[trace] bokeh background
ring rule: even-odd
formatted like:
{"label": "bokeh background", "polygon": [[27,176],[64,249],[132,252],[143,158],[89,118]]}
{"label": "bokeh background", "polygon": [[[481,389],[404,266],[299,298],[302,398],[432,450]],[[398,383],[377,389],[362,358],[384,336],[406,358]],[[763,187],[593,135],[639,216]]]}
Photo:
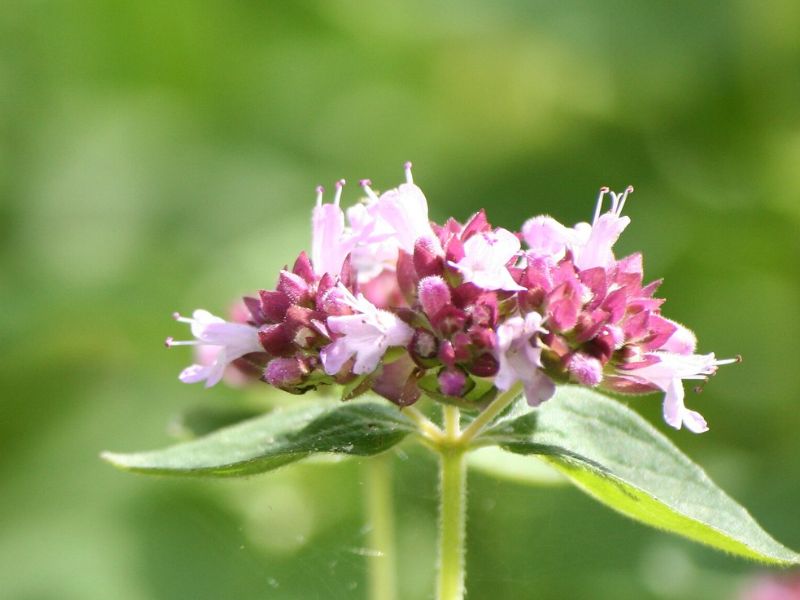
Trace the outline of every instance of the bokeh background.
{"label": "bokeh background", "polygon": [[[314,186],[346,177],[345,203],[358,199],[354,181],[369,176],[380,190],[397,185],[410,158],[437,220],[487,207],[495,224],[511,228],[544,211],[568,223],[590,218],[598,186],[637,186],[626,211],[634,221],[619,244],[621,253],[643,249],[651,278],[665,277],[666,314],[697,329],[703,351],[744,356],[744,364],[725,368],[690,405],[703,411],[713,429],[703,436],[666,432],[783,543],[800,549],[800,369],[797,364],[800,323],[800,5],[794,0],[711,2],[384,1],[327,0],[291,2],[201,1],[4,0],[0,12],[0,598],[11,600],[279,599],[364,598],[366,583],[362,472],[359,462],[302,466],[243,481],[173,481],[120,473],[98,460],[98,451],[146,449],[170,443],[168,423],[193,404],[265,406],[277,400],[264,389],[238,390],[180,385],[175,376],[190,360],[188,351],[163,349],[165,335],[186,335],[169,314],[201,306],[222,313],[238,294],[274,285],[276,270],[307,245]],[[538,489],[473,474],[470,491],[468,581],[470,598],[734,599],[762,569],[629,522],[570,488]],[[394,457],[402,599],[431,598],[435,563],[435,464],[426,453],[405,447]],[[663,430],[656,396],[630,402]]]}

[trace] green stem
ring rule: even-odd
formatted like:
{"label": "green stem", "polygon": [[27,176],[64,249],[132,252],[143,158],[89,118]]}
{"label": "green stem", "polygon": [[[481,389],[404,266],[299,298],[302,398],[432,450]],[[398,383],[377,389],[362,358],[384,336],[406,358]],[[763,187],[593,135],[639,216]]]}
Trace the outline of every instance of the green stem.
{"label": "green stem", "polygon": [[443,415],[444,427],[443,438],[451,442],[457,443],[461,435],[460,426],[460,411],[458,407],[451,405],[444,405],[443,410]]}
{"label": "green stem", "polygon": [[367,513],[370,526],[368,546],[374,552],[367,557],[368,564],[369,596],[370,600],[396,600],[396,578],[394,558],[395,537],[394,533],[391,455],[385,453],[365,460],[366,497]]}
{"label": "green stem", "polygon": [[496,417],[518,397],[522,391],[522,383],[517,383],[507,391],[500,395],[485,408],[470,424],[461,435],[459,439],[464,446],[468,446],[470,442],[480,435],[487,426],[493,422]]}
{"label": "green stem", "polygon": [[[440,469],[439,566],[437,600],[462,600],[464,597],[465,563],[466,475],[465,447],[458,443],[439,447]],[[459,437],[459,408],[447,406],[445,410],[445,434],[449,439],[457,441]]]}
{"label": "green stem", "polygon": [[466,454],[472,446],[472,442],[518,397],[522,390],[521,384],[517,384],[496,398],[462,432],[460,425],[460,412],[457,406],[445,405],[443,409],[444,430],[438,429],[438,434],[432,432],[425,421],[415,419],[421,431],[422,439],[439,456],[440,466],[439,549],[439,564],[437,590],[437,600],[463,600],[465,593],[465,563],[466,479]]}
{"label": "green stem", "polygon": [[443,433],[439,427],[429,419],[418,409],[414,406],[402,407],[401,412],[415,422],[422,437],[432,441],[437,441],[442,437]]}

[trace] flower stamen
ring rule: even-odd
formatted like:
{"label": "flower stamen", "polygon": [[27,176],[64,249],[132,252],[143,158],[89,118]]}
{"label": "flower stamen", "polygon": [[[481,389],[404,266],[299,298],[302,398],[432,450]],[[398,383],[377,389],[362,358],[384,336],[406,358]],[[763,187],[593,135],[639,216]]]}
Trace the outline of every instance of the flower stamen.
{"label": "flower stamen", "polygon": [[171,337],[167,337],[164,343],[167,348],[170,348],[176,346],[197,346],[202,344],[199,340],[190,340],[186,341],[182,340],[176,340]]}
{"label": "flower stamen", "polygon": [[371,187],[372,183],[370,179],[361,179],[359,184],[365,192],[370,199],[376,202],[379,200],[377,194],[373,191]]}
{"label": "flower stamen", "polygon": [[316,206],[321,208],[323,199],[324,188],[322,185],[318,185],[315,189],[316,193]]}
{"label": "flower stamen", "polygon": [[611,213],[620,218],[625,204],[627,200],[628,195],[634,191],[634,187],[630,185],[621,193],[610,192],[612,199],[612,204]]}
{"label": "flower stamen", "polygon": [[597,222],[600,216],[602,210],[602,206],[605,195],[610,192],[610,188],[606,186],[600,187],[599,193],[596,204],[594,216],[593,221],[593,225]]}
{"label": "flower stamen", "polygon": [[413,177],[411,170],[413,165],[411,161],[404,162],[404,168],[406,179],[407,184],[414,184]]}
{"label": "flower stamen", "polygon": [[344,179],[341,179],[336,182],[335,187],[334,205],[338,207],[340,205],[342,190],[346,182]]}
{"label": "flower stamen", "polygon": [[727,359],[718,359],[714,361],[715,366],[719,366],[731,364],[736,364],[741,363],[743,359],[741,355],[737,355],[733,358]]}

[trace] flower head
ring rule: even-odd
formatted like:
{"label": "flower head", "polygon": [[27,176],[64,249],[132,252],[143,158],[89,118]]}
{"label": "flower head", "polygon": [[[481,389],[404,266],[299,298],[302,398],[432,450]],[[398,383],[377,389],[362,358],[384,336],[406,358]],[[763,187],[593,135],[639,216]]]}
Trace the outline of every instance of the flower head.
{"label": "flower head", "polygon": [[179,320],[191,324],[195,341],[168,343],[202,345],[211,356],[181,372],[182,381],[216,383],[227,365],[246,356],[249,364],[259,366],[261,380],[290,393],[303,393],[323,385],[346,385],[348,398],[370,389],[401,406],[415,402],[423,392],[443,401],[464,400],[475,390],[506,391],[520,384],[531,406],[550,399],[559,381],[623,393],[664,393],[664,419],[670,426],[700,433],[708,429],[704,417],[685,406],[684,380],[706,379],[731,360],[717,360],[714,354],[697,354],[694,333],[661,315],[663,300],[655,296],[660,282],[644,283],[642,255],[616,258],[613,247],[631,220],[622,214],[632,186],[619,193],[601,187],[592,222],[567,227],[548,215],[526,219],[519,233],[492,226],[482,209],[464,223],[452,218],[440,225],[429,221],[427,199],[413,180],[410,164],[405,164],[406,182],[379,195],[368,180],[360,181],[366,198],[345,210],[340,207],[344,179],[337,182],[333,203],[323,203],[321,187],[313,210],[311,256],[301,253],[291,268],[279,272],[276,286],[244,299],[249,313],[229,323],[202,310]]}

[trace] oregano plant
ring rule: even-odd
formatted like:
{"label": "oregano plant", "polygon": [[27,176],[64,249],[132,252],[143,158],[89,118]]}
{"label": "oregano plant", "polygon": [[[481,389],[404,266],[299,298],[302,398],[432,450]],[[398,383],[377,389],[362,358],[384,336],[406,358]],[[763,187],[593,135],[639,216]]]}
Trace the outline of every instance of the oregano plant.
{"label": "oregano plant", "polygon": [[[465,517],[468,462],[487,472],[551,481],[555,472],[597,500],[635,520],[739,556],[774,565],[800,564],[799,556],[776,541],[667,438],[625,404],[606,395],[662,393],[665,424],[700,434],[709,428],[703,416],[685,405],[684,380],[703,380],[736,359],[717,359],[713,353],[699,355],[695,336],[688,328],[662,316],[657,282],[644,284],[641,254],[616,259],[612,247],[631,220],[622,213],[632,187],[618,193],[601,188],[592,221],[568,228],[547,215],[528,219],[517,233],[492,226],[482,210],[463,223],[451,218],[441,225],[429,221],[427,202],[406,163],[406,182],[380,195],[363,179],[363,200],[344,211],[340,205],[344,181],[337,182],[334,202],[325,204],[321,187],[313,213],[311,253],[301,253],[291,270],[281,270],[276,287],[248,298],[228,321],[201,309],[175,319],[190,326],[193,341],[166,340],[167,346],[194,345],[196,362],[180,373],[181,382],[214,385],[233,372],[305,398],[265,414],[196,415],[184,423],[196,438],[161,450],[128,454],[105,452],[102,457],[121,469],[155,475],[234,477],[263,473],[318,454],[368,456],[369,511],[381,560],[373,560],[370,590],[375,600],[395,598],[391,545],[390,474],[380,455],[405,440],[419,443],[438,456],[440,505],[437,598],[453,600],[465,597]],[[338,389],[340,401],[321,394],[309,401],[322,386]]]}

